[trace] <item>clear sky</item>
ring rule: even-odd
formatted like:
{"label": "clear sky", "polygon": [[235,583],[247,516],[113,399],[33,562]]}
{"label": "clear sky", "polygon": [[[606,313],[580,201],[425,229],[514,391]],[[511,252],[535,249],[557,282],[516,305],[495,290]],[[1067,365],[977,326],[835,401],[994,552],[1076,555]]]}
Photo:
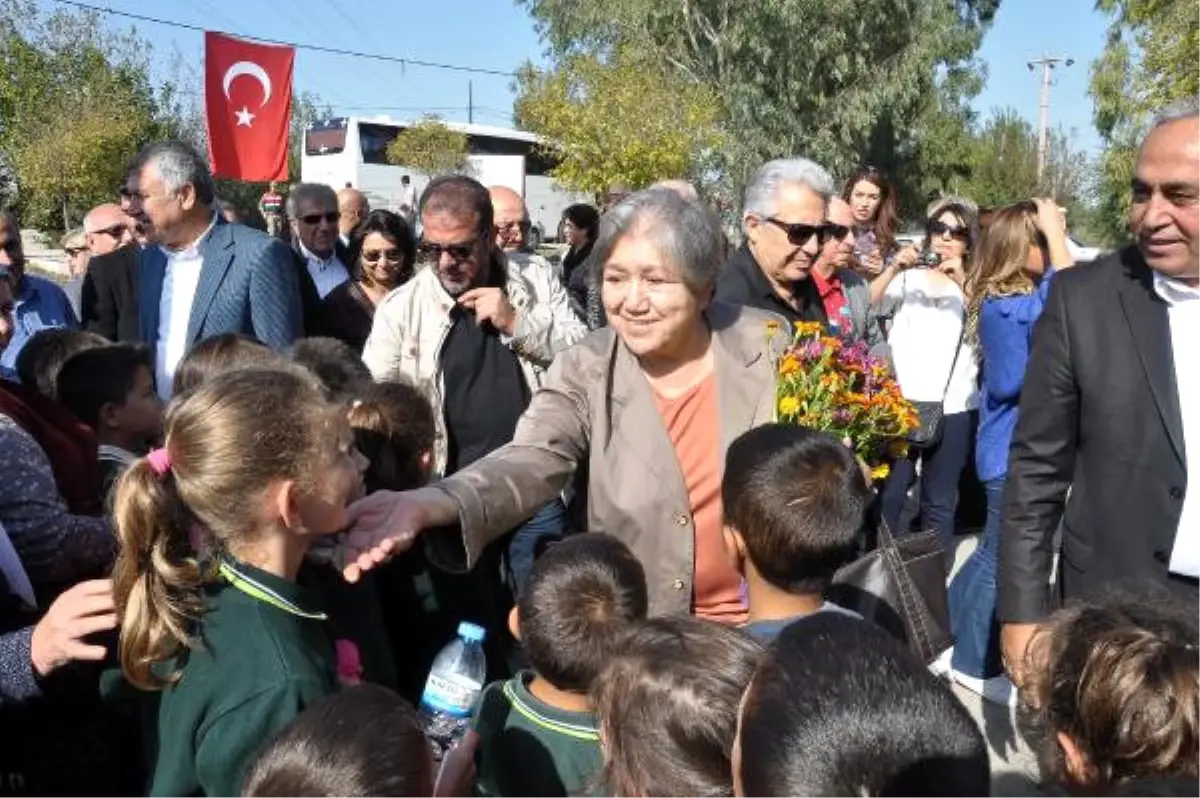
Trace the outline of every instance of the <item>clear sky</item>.
{"label": "clear sky", "polygon": [[[543,50],[526,12],[510,0],[92,0],[96,5],[229,32],[358,51],[511,72],[527,59],[539,60]],[[1104,17],[1093,10],[1095,0],[1004,0],[979,55],[989,67],[989,80],[975,107],[985,115],[995,108],[1011,106],[1037,124],[1041,72],[1029,72],[1026,62],[1046,54],[1074,57],[1073,67],[1056,69],[1050,121],[1074,133],[1076,145],[1091,152],[1098,147],[1087,90],[1089,65],[1103,49]],[[340,56],[300,49],[296,56],[295,90],[315,92],[341,115],[381,113],[408,119],[430,110],[450,119],[466,121],[469,90],[473,95],[476,123],[510,126],[513,97],[512,77],[463,73]],[[109,26],[135,26],[155,46],[155,63],[163,66],[174,49],[201,74],[202,33],[109,16]],[[37,0],[45,10],[59,6],[54,0]]]}

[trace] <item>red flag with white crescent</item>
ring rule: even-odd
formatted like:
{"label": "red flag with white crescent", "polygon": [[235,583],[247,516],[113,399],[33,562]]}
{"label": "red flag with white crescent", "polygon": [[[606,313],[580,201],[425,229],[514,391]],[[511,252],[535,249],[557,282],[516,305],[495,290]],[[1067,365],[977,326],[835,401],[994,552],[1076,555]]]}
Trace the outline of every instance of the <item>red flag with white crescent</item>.
{"label": "red flag with white crescent", "polygon": [[214,176],[257,182],[288,179],[288,137],[291,112],[294,48],[256,43],[214,32],[205,32],[205,104],[210,162]]}

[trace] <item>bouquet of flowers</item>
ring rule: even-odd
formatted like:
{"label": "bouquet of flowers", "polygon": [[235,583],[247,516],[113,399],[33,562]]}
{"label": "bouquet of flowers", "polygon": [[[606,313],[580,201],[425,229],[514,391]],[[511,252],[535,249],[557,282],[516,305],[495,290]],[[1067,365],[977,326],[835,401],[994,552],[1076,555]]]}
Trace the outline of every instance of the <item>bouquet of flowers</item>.
{"label": "bouquet of flowers", "polygon": [[[908,453],[907,435],[919,426],[919,418],[914,406],[902,396],[899,386],[883,361],[870,355],[864,343],[847,344],[840,339],[823,334],[821,323],[797,322],[793,342],[779,360],[776,405],[776,420],[824,431],[851,443],[855,453],[870,468],[873,479],[883,479],[889,472],[889,462]],[[779,324],[768,322],[768,339],[782,333]]]}

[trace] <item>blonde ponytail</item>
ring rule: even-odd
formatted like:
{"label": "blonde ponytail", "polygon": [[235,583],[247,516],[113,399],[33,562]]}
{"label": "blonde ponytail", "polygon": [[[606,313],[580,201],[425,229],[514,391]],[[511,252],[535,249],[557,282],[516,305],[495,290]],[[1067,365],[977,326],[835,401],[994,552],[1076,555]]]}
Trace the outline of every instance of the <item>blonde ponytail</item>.
{"label": "blonde ponytail", "polygon": [[204,611],[200,589],[210,576],[200,564],[189,542],[190,515],[179,497],[170,471],[159,477],[146,458],[140,459],[123,475],[116,494],[114,512],[121,549],[113,573],[114,594],[121,621],[119,650],[122,669],[129,683],[146,690],[159,689],[175,682],[179,672],[165,673],[155,671],[155,665],[168,660],[193,643],[190,627]]}

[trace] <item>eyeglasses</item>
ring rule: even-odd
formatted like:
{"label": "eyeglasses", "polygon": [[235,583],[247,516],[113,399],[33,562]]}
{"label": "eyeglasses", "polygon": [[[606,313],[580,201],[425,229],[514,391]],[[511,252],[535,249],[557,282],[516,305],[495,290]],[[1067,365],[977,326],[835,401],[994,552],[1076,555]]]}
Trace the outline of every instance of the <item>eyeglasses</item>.
{"label": "eyeglasses", "polygon": [[518,221],[502,222],[498,221],[494,224],[498,231],[507,232],[515,230],[519,230],[524,233],[529,231],[531,225],[529,221],[522,220]]}
{"label": "eyeglasses", "polygon": [[935,220],[928,223],[926,229],[928,234],[931,238],[938,237],[948,234],[952,237],[957,239],[964,240],[968,239],[968,228],[963,226],[949,225],[939,220]]}
{"label": "eyeglasses", "polygon": [[76,247],[74,248],[69,248],[65,249],[66,254],[70,257],[74,257],[84,253],[88,252],[87,247]]}
{"label": "eyeglasses", "polygon": [[318,225],[323,220],[330,224],[334,224],[338,222],[340,214],[334,210],[333,212],[310,214],[299,217],[301,221],[305,224],[312,226]]}
{"label": "eyeglasses", "polygon": [[815,237],[818,244],[822,244],[827,240],[828,230],[827,226],[823,224],[814,225],[799,223],[787,223],[774,218],[767,218],[766,221],[785,231],[790,244],[797,247],[804,246]]}
{"label": "eyeglasses", "polygon": [[471,258],[474,252],[476,241],[445,245],[422,241],[417,246],[418,255],[421,260],[435,263],[440,261],[443,254],[448,254],[454,262],[460,263]]}
{"label": "eyeglasses", "polygon": [[850,227],[833,223],[827,223],[824,225],[825,231],[825,240],[841,241],[850,233]]}
{"label": "eyeglasses", "polygon": [[127,232],[128,228],[122,224],[118,224],[107,227],[90,232],[94,235],[98,235],[102,234],[110,236],[115,239],[119,239]]}
{"label": "eyeglasses", "polygon": [[379,250],[363,251],[360,258],[367,263],[374,264],[378,262],[382,259],[390,263],[399,263],[403,261],[403,252],[398,249],[391,249],[387,250]]}

